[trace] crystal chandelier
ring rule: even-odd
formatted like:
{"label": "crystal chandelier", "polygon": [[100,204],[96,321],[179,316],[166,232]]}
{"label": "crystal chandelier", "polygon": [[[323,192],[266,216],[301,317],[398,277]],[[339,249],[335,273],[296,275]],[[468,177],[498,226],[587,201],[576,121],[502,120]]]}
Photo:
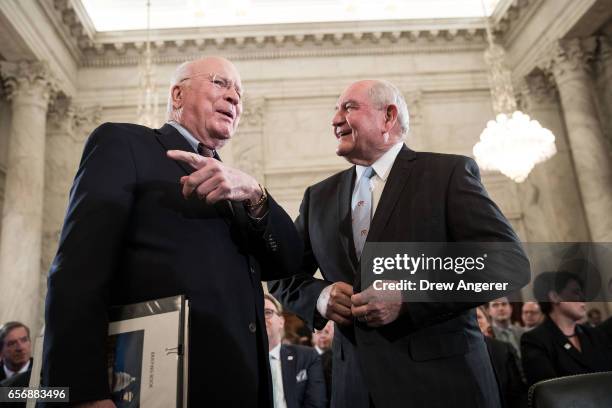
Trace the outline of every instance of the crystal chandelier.
{"label": "crystal chandelier", "polygon": [[139,100],[137,114],[138,115],[137,122],[142,125],[153,128],[158,126],[158,115],[159,111],[158,96],[156,91],[153,61],[150,38],[150,15],[151,3],[147,0],[147,25],[145,49],[143,57],[140,62],[139,67],[140,74],[139,87]]}
{"label": "crystal chandelier", "polygon": [[496,119],[488,122],[486,127],[480,136],[480,140],[473,148],[473,153],[478,164],[482,169],[499,171],[517,183],[523,182],[535,165],[548,159],[556,153],[555,137],[550,130],[544,128],[535,120],[530,119],[528,115],[518,110],[512,84],[511,73],[505,65],[505,52],[502,47],[494,43],[488,19],[485,12],[486,29],[489,46],[484,55],[485,61],[488,67],[493,109],[496,114]]}

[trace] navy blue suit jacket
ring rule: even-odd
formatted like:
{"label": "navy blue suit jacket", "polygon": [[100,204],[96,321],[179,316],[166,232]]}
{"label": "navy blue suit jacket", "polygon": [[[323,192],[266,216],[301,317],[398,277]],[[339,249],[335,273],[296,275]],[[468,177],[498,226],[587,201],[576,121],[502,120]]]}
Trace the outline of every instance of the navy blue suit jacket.
{"label": "navy blue suit jacket", "polygon": [[302,244],[291,220],[281,207],[270,197],[268,214],[263,225],[256,226],[248,217],[242,205],[225,202],[209,205],[194,197],[186,201],[181,194],[180,178],[194,171],[189,165],[167,158],[166,151],[173,149],[193,151],[187,141],[170,124],[156,130],[137,125],[106,123],[97,128],[88,139],[73,186],[57,254],[49,271],[44,349],[43,386],[69,386],[71,401],[101,400],[110,397],[105,350],[108,326],[107,311],[110,305],[127,304],[182,294],[186,294],[191,303],[191,320],[189,366],[189,400],[192,407],[215,406],[233,407],[269,406],[271,393],[261,281],[291,275],[295,259],[301,256]]}
{"label": "navy blue suit jacket", "polygon": [[287,403],[287,408],[325,408],[327,404],[326,387],[320,355],[313,348],[297,345],[282,345],[280,353],[284,395]]}

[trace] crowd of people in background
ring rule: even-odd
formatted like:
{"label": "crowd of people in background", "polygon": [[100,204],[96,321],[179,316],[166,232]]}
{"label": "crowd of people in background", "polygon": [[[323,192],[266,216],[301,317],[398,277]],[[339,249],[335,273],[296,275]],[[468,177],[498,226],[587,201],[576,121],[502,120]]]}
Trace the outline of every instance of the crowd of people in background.
{"label": "crowd of people in background", "polygon": [[[549,297],[551,302],[512,302],[507,298],[496,299],[476,309],[478,324],[484,336],[505,408],[527,407],[527,393],[529,386],[539,381],[570,375],[612,370],[612,317],[602,322],[602,312],[595,308],[587,309],[587,303],[581,301],[581,283],[572,274],[543,273],[534,281],[534,291],[539,298]],[[299,318],[284,309],[273,296],[266,294],[264,308],[268,338],[275,407],[328,407],[332,385],[332,345],[335,325],[330,320],[323,329],[310,332]],[[10,321],[0,327],[0,387],[24,387],[28,385],[32,367],[32,345],[29,328],[20,322]]]}

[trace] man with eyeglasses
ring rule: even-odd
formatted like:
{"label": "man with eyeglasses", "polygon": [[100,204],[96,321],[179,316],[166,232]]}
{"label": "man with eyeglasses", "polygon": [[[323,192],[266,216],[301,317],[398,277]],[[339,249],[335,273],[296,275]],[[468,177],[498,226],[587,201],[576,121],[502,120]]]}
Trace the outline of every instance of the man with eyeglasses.
{"label": "man with eyeglasses", "polygon": [[189,298],[191,307],[189,366],[189,407],[269,407],[272,401],[261,281],[292,273],[296,259],[301,258],[302,246],[292,221],[285,212],[252,176],[221,162],[217,151],[229,141],[237,128],[242,111],[242,84],[236,66],[223,58],[209,57],[179,65],[172,79],[168,97],[168,122],[158,130],[132,124],[106,123],[97,128],[88,139],[74,183],[57,254],[49,272],[42,385],[70,387],[70,402],[81,407],[114,407],[109,389],[105,351],[108,326],[107,311],[110,306],[128,304],[182,294]]}
{"label": "man with eyeglasses", "polygon": [[266,320],[266,329],[269,345],[269,359],[273,389],[273,400],[274,408],[323,408],[327,406],[327,400],[326,385],[320,355],[312,348],[298,345],[282,344],[284,333],[284,319],[280,303],[271,294],[264,294],[264,312]]}

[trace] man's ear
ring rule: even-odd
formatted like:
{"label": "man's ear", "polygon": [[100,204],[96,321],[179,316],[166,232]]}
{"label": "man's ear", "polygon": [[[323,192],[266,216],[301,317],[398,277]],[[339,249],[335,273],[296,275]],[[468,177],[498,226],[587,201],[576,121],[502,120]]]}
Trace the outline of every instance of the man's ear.
{"label": "man's ear", "polygon": [[178,109],[182,108],[183,104],[183,96],[182,87],[178,84],[177,84],[172,87],[171,92],[172,101],[172,105],[174,109]]}
{"label": "man's ear", "polygon": [[391,104],[386,107],[385,116],[385,123],[384,127],[385,133],[390,132],[393,128],[397,122],[398,116],[398,109],[396,105],[392,104]]}

